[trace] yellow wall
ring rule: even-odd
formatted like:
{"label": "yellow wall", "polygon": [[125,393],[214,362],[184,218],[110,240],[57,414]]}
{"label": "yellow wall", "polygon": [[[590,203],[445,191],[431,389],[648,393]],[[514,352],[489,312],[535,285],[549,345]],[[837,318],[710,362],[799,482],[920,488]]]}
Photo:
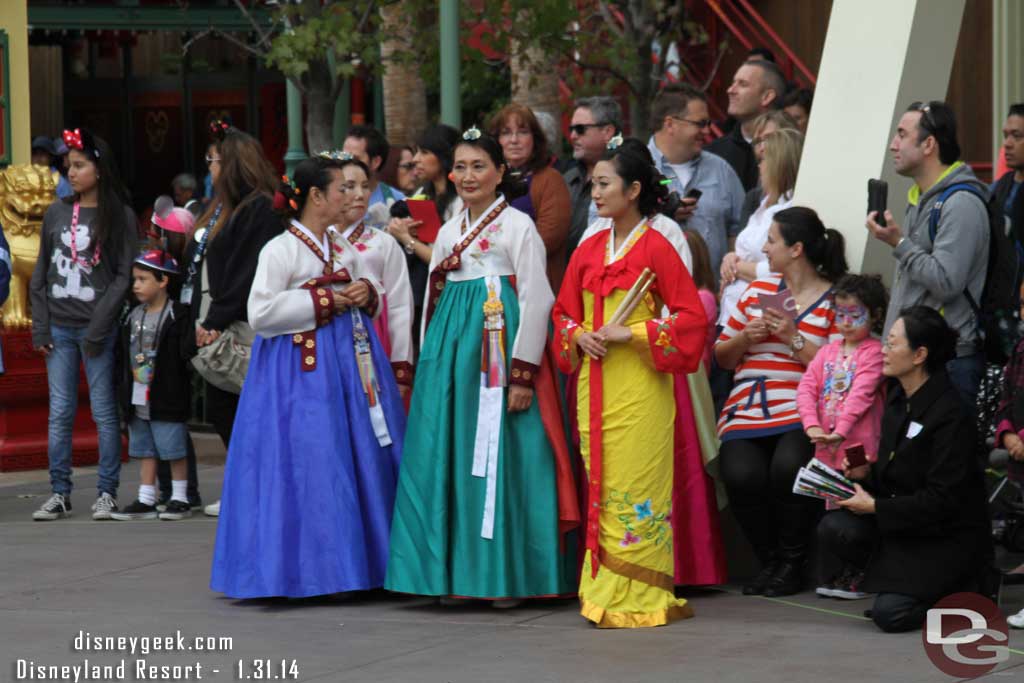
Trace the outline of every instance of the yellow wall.
{"label": "yellow wall", "polygon": [[8,33],[10,62],[8,68],[10,79],[9,99],[11,107],[12,163],[17,164],[29,163],[31,150],[28,42],[27,13],[27,0],[0,0],[0,28]]}

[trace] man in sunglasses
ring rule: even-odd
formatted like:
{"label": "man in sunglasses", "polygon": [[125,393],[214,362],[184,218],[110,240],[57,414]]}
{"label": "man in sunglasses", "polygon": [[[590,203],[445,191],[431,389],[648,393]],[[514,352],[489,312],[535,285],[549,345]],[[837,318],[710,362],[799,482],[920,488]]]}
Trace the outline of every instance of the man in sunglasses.
{"label": "man in sunglasses", "polygon": [[[896,260],[895,273],[883,335],[884,339],[902,309],[915,305],[926,305],[942,312],[946,320],[958,333],[957,357],[946,366],[952,381],[973,412],[984,365],[984,355],[979,349],[979,324],[970,299],[980,303],[988,265],[990,235],[987,187],[977,179],[970,167],[961,161],[954,112],[944,102],[913,103],[902,116],[889,147],[897,173],[915,180],[908,194],[909,203],[901,228],[889,210],[880,217],[873,211],[867,218],[866,226],[874,237],[890,247]],[[960,184],[962,189],[949,194],[938,208],[936,225],[931,225],[933,211],[946,190]]]}
{"label": "man in sunglasses", "polygon": [[[670,189],[681,199],[673,217],[681,226],[693,229],[701,235],[708,247],[712,272],[717,276],[721,261],[741,227],[739,221],[744,195],[742,184],[729,163],[720,157],[702,151],[711,123],[705,94],[690,85],[679,83],[668,85],[659,92],[651,106],[651,127],[654,132],[648,144],[655,166],[670,182]],[[694,197],[699,191],[699,199]]]}
{"label": "man in sunglasses", "polygon": [[387,162],[391,146],[382,132],[370,126],[359,125],[350,128],[343,144],[343,150],[366,165],[369,171],[370,195],[367,205],[366,224],[371,227],[383,230],[390,219],[389,209],[392,204],[405,198],[403,193],[380,180],[380,175]]}
{"label": "man in sunglasses", "polygon": [[597,214],[591,198],[591,175],[594,167],[604,154],[608,143],[621,129],[622,113],[618,103],[613,97],[600,96],[578,99],[569,128],[569,137],[573,152],[573,165],[563,176],[569,189],[572,203],[572,215],[567,248],[567,258],[571,255],[588,226],[596,220]]}

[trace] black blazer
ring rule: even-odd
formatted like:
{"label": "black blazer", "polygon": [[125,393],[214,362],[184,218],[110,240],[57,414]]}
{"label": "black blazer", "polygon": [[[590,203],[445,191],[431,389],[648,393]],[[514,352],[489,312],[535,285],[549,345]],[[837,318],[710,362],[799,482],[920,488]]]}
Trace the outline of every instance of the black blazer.
{"label": "black blazer", "polygon": [[[273,210],[271,198],[260,194],[251,194],[239,204],[228,222],[208,243],[205,257],[209,279],[211,303],[205,319],[201,324],[205,329],[222,331],[235,321],[247,321],[247,304],[258,261],[259,253],[268,241],[284,230],[284,219]],[[199,282],[197,282],[193,306],[198,309],[199,303],[198,296]]]}
{"label": "black blazer", "polygon": [[975,423],[944,370],[933,375],[909,399],[896,381],[889,386],[877,459],[864,486],[875,496],[879,540],[867,570],[865,588],[873,592],[894,592],[931,600],[953,591],[971,579],[991,555],[991,538],[982,466],[975,454]]}
{"label": "black blazer", "polygon": [[[162,327],[157,345],[154,374],[150,387],[150,419],[155,421],[186,422],[190,416],[191,386],[188,358],[190,341],[194,339],[188,309],[178,302],[173,302],[167,319]],[[130,324],[126,321],[120,330],[118,349],[116,356],[117,376],[119,380],[118,397],[123,413],[127,417],[134,415],[134,407],[131,402],[133,383],[131,372]]]}

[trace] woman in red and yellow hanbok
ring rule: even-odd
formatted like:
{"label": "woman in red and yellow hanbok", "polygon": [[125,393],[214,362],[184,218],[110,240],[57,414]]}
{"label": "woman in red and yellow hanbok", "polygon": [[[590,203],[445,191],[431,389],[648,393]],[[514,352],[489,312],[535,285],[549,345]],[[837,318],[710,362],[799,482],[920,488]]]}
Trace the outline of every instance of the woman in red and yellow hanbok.
{"label": "woman in red and yellow hanbok", "polygon": [[[568,374],[578,369],[577,416],[581,451],[587,470],[586,550],[580,584],[581,614],[601,627],[654,627],[693,615],[687,601],[674,597],[672,511],[675,416],[674,375],[696,372],[702,356],[707,321],[694,284],[676,249],[662,233],[652,227],[650,219],[666,190],[656,170],[641,155],[627,148],[616,148],[595,166],[593,196],[600,215],[612,217],[612,227],[595,233],[574,252],[553,311],[556,349],[561,370]],[[654,276],[653,283],[632,310],[619,310],[646,271]],[[612,320],[617,312],[622,316],[618,324]]]}

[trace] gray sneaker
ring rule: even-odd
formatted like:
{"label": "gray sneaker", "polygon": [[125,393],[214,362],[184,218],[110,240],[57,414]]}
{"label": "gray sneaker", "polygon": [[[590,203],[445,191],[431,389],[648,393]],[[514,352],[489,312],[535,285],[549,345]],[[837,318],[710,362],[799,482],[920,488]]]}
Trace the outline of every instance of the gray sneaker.
{"label": "gray sneaker", "polygon": [[103,492],[96,500],[92,507],[93,514],[92,516],[93,520],[108,520],[112,519],[111,513],[118,511],[117,501],[108,492]]}
{"label": "gray sneaker", "polygon": [[71,506],[70,499],[66,496],[55,492],[40,508],[33,513],[33,520],[38,521],[51,521],[70,516]]}

